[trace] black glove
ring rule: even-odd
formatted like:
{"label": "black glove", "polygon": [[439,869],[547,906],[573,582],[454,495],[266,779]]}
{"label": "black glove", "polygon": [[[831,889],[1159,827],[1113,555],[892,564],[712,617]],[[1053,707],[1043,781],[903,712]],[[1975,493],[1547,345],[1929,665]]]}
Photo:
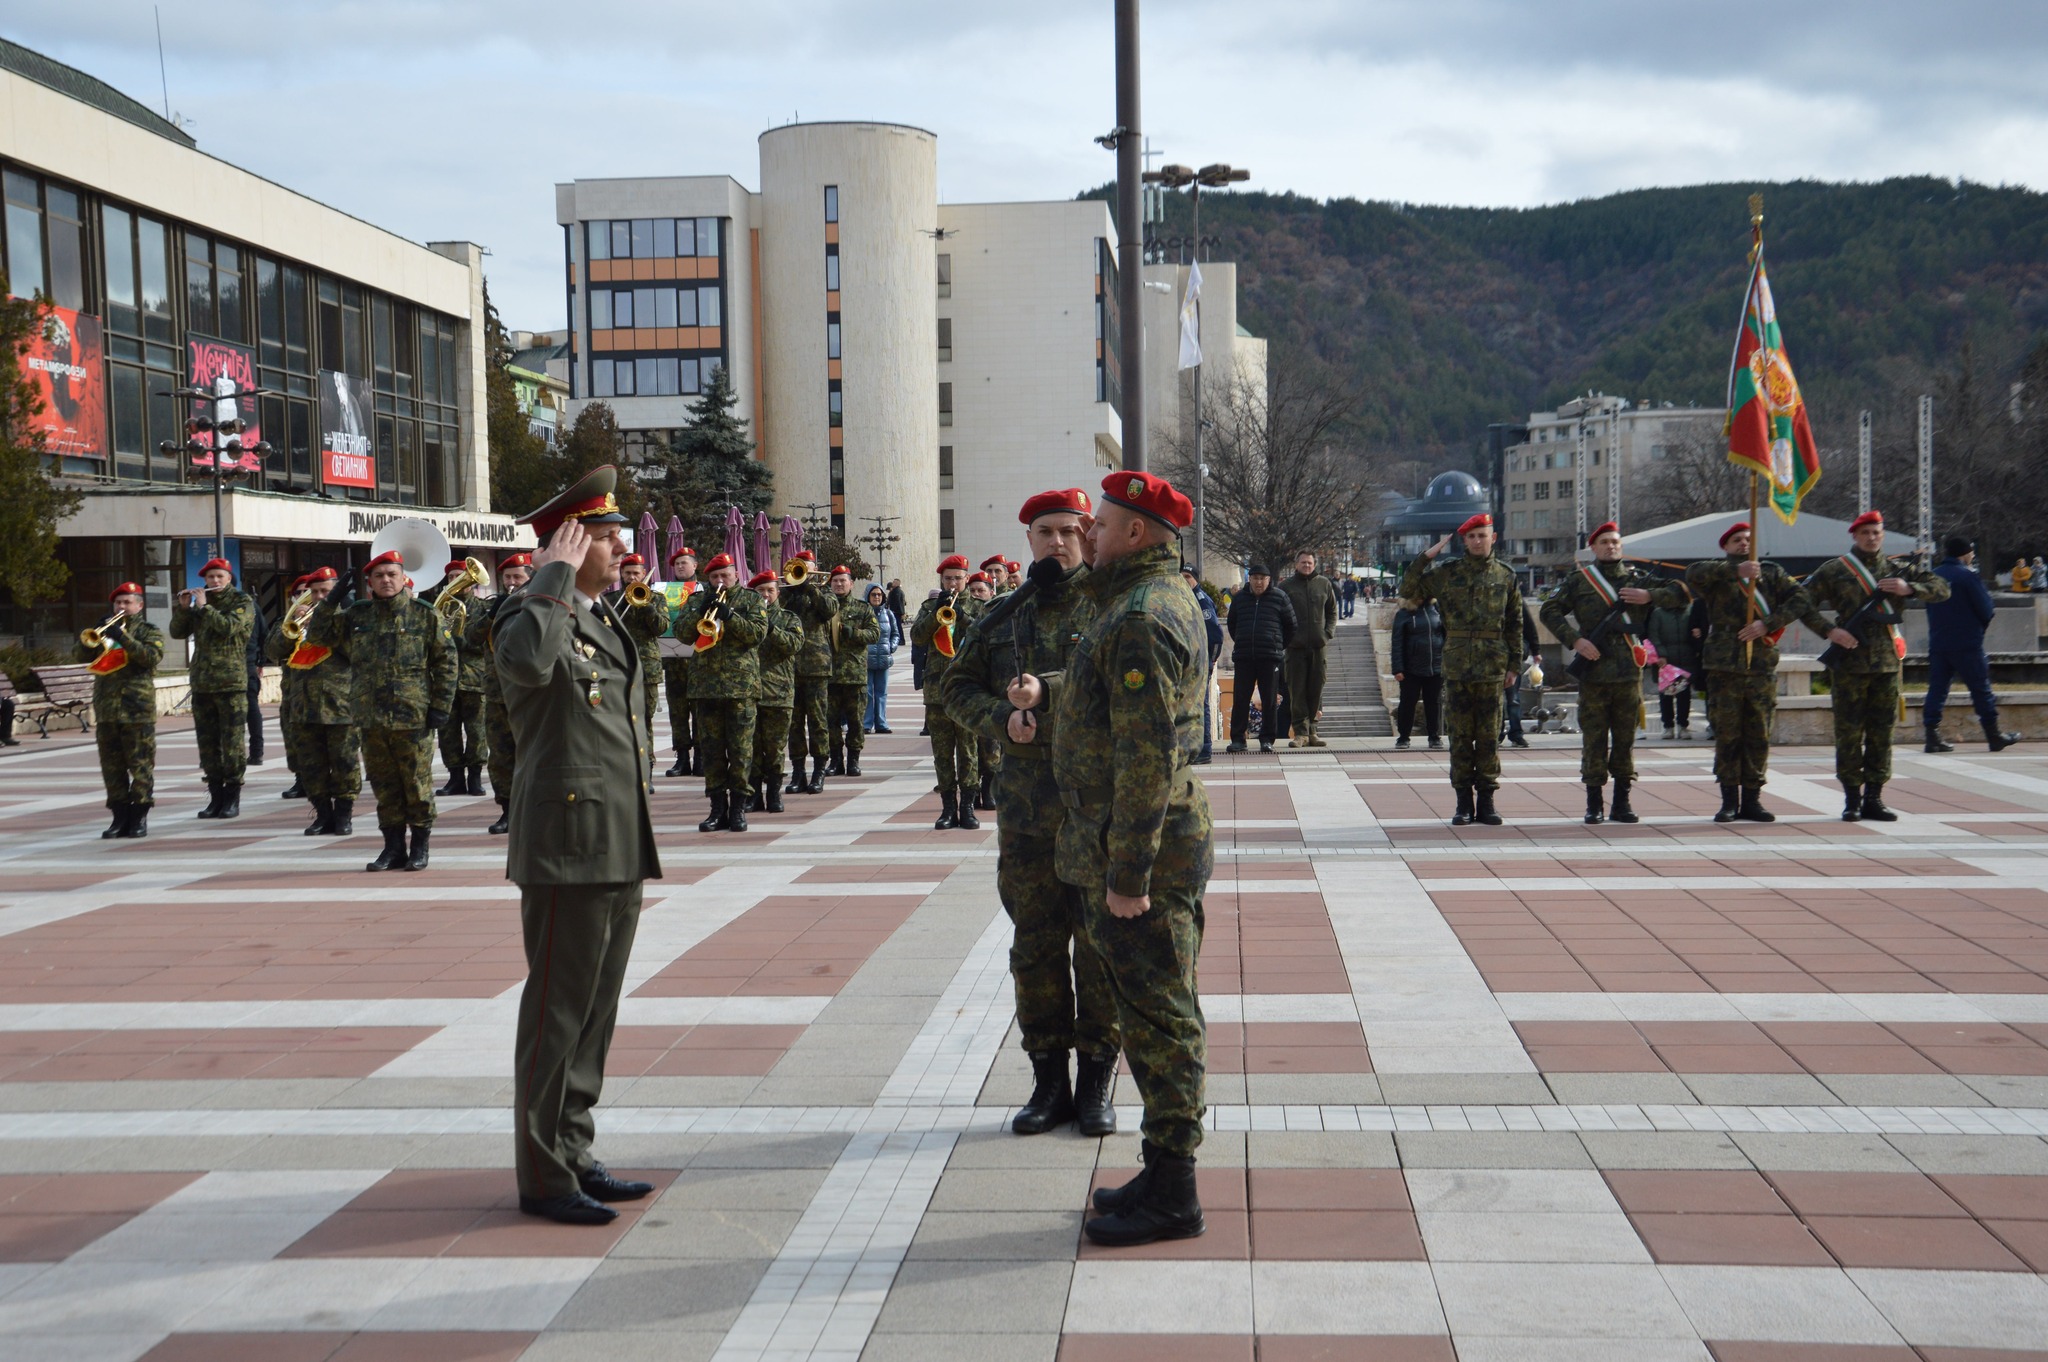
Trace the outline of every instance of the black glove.
{"label": "black glove", "polygon": [[435,731],[442,729],[448,722],[450,717],[447,712],[436,710],[430,710],[427,716],[427,729]]}
{"label": "black glove", "polygon": [[342,574],[323,604],[333,604],[337,608],[344,608],[352,601],[358,573],[354,567],[349,567]]}
{"label": "black glove", "polygon": [[99,631],[104,639],[108,640],[116,646],[124,648],[128,645],[122,623],[116,622],[108,625]]}

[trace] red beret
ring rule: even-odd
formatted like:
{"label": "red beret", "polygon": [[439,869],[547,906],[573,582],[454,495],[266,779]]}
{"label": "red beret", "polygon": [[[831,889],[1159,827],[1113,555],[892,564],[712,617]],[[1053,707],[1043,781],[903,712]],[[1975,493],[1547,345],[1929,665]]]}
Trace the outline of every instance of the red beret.
{"label": "red beret", "polygon": [[844,565],[835,565],[829,572],[828,577],[833,577],[844,575],[852,578],[851,569]]}
{"label": "red beret", "polygon": [[1194,522],[1193,504],[1166,480],[1148,472],[1132,471],[1111,474],[1102,481],[1102,493],[1107,499],[1178,531],[1185,529]]}
{"label": "red beret", "polygon": [[1718,541],[1718,546],[1725,548],[1729,539],[1739,533],[1750,533],[1753,528],[1749,522],[1739,521],[1731,525],[1723,532]]}
{"label": "red beret", "polygon": [[1042,492],[1028,499],[1020,510],[1019,522],[1028,525],[1040,516],[1053,513],[1091,514],[1092,503],[1088,493],[1079,487]]}
{"label": "red beret", "polygon": [[1490,514],[1482,512],[1471,516],[1459,526],[1457,533],[1462,535],[1480,528],[1488,528],[1492,526],[1493,522]]}
{"label": "red beret", "polygon": [[981,570],[985,571],[992,567],[1003,567],[1007,561],[1002,555],[998,554],[982,561],[979,566]]}
{"label": "red beret", "polygon": [[970,575],[968,579],[969,583],[980,582],[986,584],[990,582],[990,579],[986,572],[976,571]]}
{"label": "red beret", "polygon": [[805,549],[799,551],[791,561],[803,561],[813,563],[817,561],[815,553],[809,549]]}
{"label": "red beret", "polygon": [[519,552],[508,556],[497,565],[499,573],[515,567],[522,567],[531,568],[533,560],[531,553]]}
{"label": "red beret", "polygon": [[205,561],[200,570],[201,574],[215,570],[227,571],[232,575],[233,570],[229,562],[223,558],[216,557]]}
{"label": "red beret", "polygon": [[693,558],[697,556],[693,549],[685,545],[669,555],[668,562],[672,564],[677,560],[686,557]]}
{"label": "red beret", "polygon": [[294,579],[290,585],[288,594],[295,595],[305,589],[309,580],[307,575],[302,574]]}
{"label": "red beret", "polygon": [[365,573],[377,566],[388,563],[401,567],[405,566],[402,554],[397,549],[391,549],[373,558],[365,565]]}
{"label": "red beret", "polygon": [[1618,535],[1621,529],[1615,521],[1606,521],[1589,532],[1586,543],[1590,546],[1596,542],[1600,537],[1610,532]]}
{"label": "red beret", "polygon": [[322,566],[307,574],[300,580],[305,583],[310,584],[317,582],[337,579],[338,575],[334,568],[327,566]]}
{"label": "red beret", "polygon": [[1011,573],[1015,573],[1021,570],[1021,563],[1014,560],[1006,560],[1004,565],[1006,570]]}
{"label": "red beret", "polygon": [[450,561],[444,569],[444,574],[460,572],[465,570],[466,566],[466,560],[460,559]]}
{"label": "red beret", "polygon": [[964,571],[969,570],[970,566],[965,556],[957,553],[948,556],[939,563],[937,571],[941,573],[955,569]]}
{"label": "red beret", "polygon": [[765,570],[755,573],[746,584],[751,588],[758,588],[764,585],[777,582],[778,578],[773,571]]}
{"label": "red beret", "polygon": [[643,555],[636,553],[627,553],[620,560],[621,566],[630,565],[636,565],[645,566],[646,560]]}
{"label": "red beret", "polygon": [[125,581],[116,585],[109,594],[108,598],[110,602],[124,595],[135,595],[140,596],[144,594],[143,587],[138,583],[131,581]]}
{"label": "red beret", "polygon": [[1851,521],[1849,528],[1851,533],[1867,525],[1884,526],[1884,520],[1880,511],[1873,509],[1864,512]]}
{"label": "red beret", "polygon": [[707,572],[725,568],[731,568],[735,566],[734,561],[730,555],[721,552],[704,565]]}

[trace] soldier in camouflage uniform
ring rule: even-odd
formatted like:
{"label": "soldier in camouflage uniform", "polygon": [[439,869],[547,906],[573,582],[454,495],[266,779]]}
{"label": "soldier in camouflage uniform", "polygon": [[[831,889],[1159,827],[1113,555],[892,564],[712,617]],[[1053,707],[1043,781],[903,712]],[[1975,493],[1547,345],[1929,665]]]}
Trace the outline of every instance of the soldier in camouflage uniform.
{"label": "soldier in camouflage uniform", "polygon": [[497,820],[486,830],[491,835],[506,835],[509,830],[509,808],[515,770],[516,740],[511,725],[496,662],[494,639],[495,623],[508,597],[526,585],[532,574],[532,555],[524,552],[508,555],[498,564],[499,594],[487,603],[487,610],[469,624],[463,642],[464,649],[477,651],[488,659],[484,695],[484,718],[489,750],[488,765],[493,793],[501,811]]}
{"label": "soldier in camouflage uniform", "polygon": [[[1124,1187],[1097,1192],[1095,1206],[1106,1213],[1084,1229],[1096,1243],[1117,1246],[1202,1234],[1205,1224],[1196,1191],[1194,1156],[1203,1134],[1206,1028],[1195,985],[1204,922],[1203,896],[1213,865],[1213,829],[1205,788],[1191,767],[1202,743],[1208,643],[1200,606],[1179,572],[1175,536],[1193,521],[1192,505],[1163,479],[1139,471],[1110,474],[1090,535],[1093,569],[1080,588],[1095,613],[1069,659],[1052,710],[1052,771],[1067,813],[1058,835],[1057,873],[1082,893],[1085,935],[1105,966],[1117,999],[1121,1040],[1143,1103],[1144,1171]],[[1045,686],[1028,674],[1011,687],[1011,703],[1027,711],[1044,702]]]}
{"label": "soldier in camouflage uniform", "polygon": [[737,585],[738,572],[731,557],[721,552],[706,564],[707,589],[691,595],[677,617],[677,636],[697,638],[699,621],[716,620],[722,631],[717,642],[695,653],[690,680],[696,738],[703,763],[705,788],[710,800],[710,815],[698,825],[700,831],[746,831],[755,735],[755,697],[759,684],[759,646],[767,629],[766,603],[759,596]]}
{"label": "soldier in camouflage uniform", "polygon": [[[670,611],[671,623],[670,638],[680,643],[679,650],[673,647],[661,656],[676,761],[663,775],[673,778],[691,773],[694,747],[691,729],[692,719],[689,700],[688,668],[692,658],[691,639],[674,631],[674,620],[681,614],[679,601]],[[681,588],[681,597],[685,600],[703,586],[697,579],[697,558],[692,549],[684,546],[672,554],[669,563],[670,582]]]}
{"label": "soldier in camouflage uniform", "polygon": [[[352,835],[353,804],[361,785],[360,744],[351,709],[352,679],[347,659],[332,650],[287,636],[282,619],[265,640],[265,657],[281,667],[280,727],[289,765],[315,811],[314,821],[304,830],[306,835]],[[301,589],[311,592],[313,609],[332,592],[337,577],[333,568],[323,567],[294,585],[294,598]]]}
{"label": "soldier in camouflage uniform", "polygon": [[978,735],[960,728],[947,713],[942,697],[944,676],[953,658],[935,642],[941,635],[940,611],[951,610],[956,617],[945,629],[955,649],[981,611],[980,603],[966,593],[968,570],[966,557],[954,553],[939,564],[941,595],[925,600],[910,627],[910,637],[914,645],[925,650],[923,699],[943,810],[934,825],[936,829],[979,828],[972,801],[978,787]]}
{"label": "soldier in camouflage uniform", "polygon": [[169,632],[173,638],[195,640],[189,671],[192,710],[201,766],[211,799],[199,818],[237,818],[247,756],[248,649],[254,626],[255,606],[248,594],[234,587],[231,569],[225,559],[214,558],[202,566],[202,589],[182,593],[173,611]]}
{"label": "soldier in camouflage uniform", "polygon": [[[994,794],[995,782],[1002,763],[1004,749],[1000,741],[987,733],[976,732],[975,743],[978,780],[971,798],[962,795],[964,805],[976,811],[994,811],[997,807]],[[985,561],[981,569],[968,577],[968,593],[985,613],[998,597],[998,587],[1005,577],[1004,560],[998,555]]]}
{"label": "soldier in camouflage uniform", "polygon": [[[484,695],[490,668],[485,653],[462,646],[471,626],[488,614],[488,607],[472,586],[461,593],[459,610],[452,604],[444,620],[450,647],[457,657],[457,692],[449,723],[440,730],[438,746],[450,779],[437,793],[450,796],[483,796],[482,769],[489,756],[484,718]],[[443,583],[419,599],[434,606],[467,567],[467,559],[449,562]]]}
{"label": "soldier in camouflage uniform", "polygon": [[1495,534],[1490,515],[1481,512],[1465,521],[1458,531],[1466,553],[1443,563],[1437,557],[1450,544],[1449,534],[1411,563],[1402,581],[1400,596],[1411,601],[1437,600],[1446,625],[1443,670],[1450,742],[1450,776],[1458,801],[1453,826],[1502,823],[1493,801],[1500,778],[1498,750],[1502,696],[1517,675],[1523,646],[1524,608],[1513,571],[1493,557]]}
{"label": "soldier in camouflage uniform", "polygon": [[[1894,726],[1902,720],[1900,688],[1903,647],[1901,601],[1913,597],[1924,603],[1947,600],[1951,588],[1944,578],[1906,558],[1889,558],[1885,553],[1883,515],[1872,509],[1851,522],[1854,551],[1821,566],[1804,583],[1811,602],[1804,624],[1844,652],[1830,669],[1837,777],[1845,791],[1844,821],[1896,821],[1896,815],[1882,802],[1882,789],[1890,777]],[[1892,597],[1852,630],[1844,627],[1860,606],[1878,596]],[[1822,605],[1837,611],[1832,625],[1819,611]]]}
{"label": "soldier in camouflage uniform", "polygon": [[[1592,664],[1578,684],[1582,750],[1581,776],[1587,791],[1586,823],[1598,824],[1608,815],[1603,808],[1604,785],[1611,773],[1615,783],[1611,815],[1615,823],[1638,823],[1629,792],[1636,778],[1632,746],[1643,717],[1641,681],[1644,658],[1639,642],[1652,606],[1674,608],[1688,603],[1685,588],[1622,562],[1623,544],[1618,524],[1607,521],[1587,537],[1594,557],[1560,582],[1545,601],[1539,616],[1564,645]],[[1619,605],[1634,607],[1596,644],[1588,635]]]}
{"label": "soldier in camouflage uniform", "polygon": [[429,860],[429,838],[436,815],[431,777],[433,733],[448,722],[457,687],[457,658],[438,613],[404,590],[405,570],[401,556],[394,551],[376,556],[364,569],[368,598],[352,599],[353,571],[314,611],[307,625],[307,641],[333,649],[350,666],[352,677],[351,709],[360,733],[365,767],[375,795],[384,848],[366,870],[425,869]]}
{"label": "soldier in camouflage uniform", "polygon": [[[1111,1092],[1120,1040],[1115,994],[1082,926],[1082,894],[1056,872],[1058,837],[1066,815],[1052,768],[1052,711],[1073,650],[1094,615],[1083,557],[1091,502],[1083,488],[1034,495],[1021,509],[1041,584],[1023,597],[1013,593],[969,629],[941,684],[947,714],[960,728],[1001,742],[1007,758],[996,781],[999,896],[1014,926],[1010,960],[1022,1046],[1032,1060],[1035,1089],[1011,1122],[1016,1134],[1041,1134],[1074,1119],[1083,1135],[1100,1136],[1116,1131]],[[1019,711],[1007,698],[1011,680],[1026,674],[1037,676],[1051,695],[1043,711]],[[1079,1054],[1078,1076],[1069,1083],[1069,1052]]]}
{"label": "soldier in camouflage uniform", "polygon": [[[783,590],[780,603],[799,618],[805,630],[805,643],[795,662],[796,692],[788,743],[791,766],[790,793],[821,793],[830,749],[829,722],[831,673],[833,668],[832,626],[841,603],[821,582],[812,551],[803,549],[793,561],[803,561],[811,567],[806,582]],[[810,775],[806,777],[806,758],[811,762]]]}
{"label": "soldier in camouflage uniform", "polygon": [[766,608],[766,630],[758,649],[759,679],[756,695],[752,794],[747,811],[783,812],[783,759],[795,702],[795,659],[805,643],[802,621],[779,604],[781,583],[773,571],[763,570],[750,579],[749,588],[762,598]]}
{"label": "soldier in camouflage uniform", "polygon": [[[1747,522],[1737,522],[1720,536],[1723,560],[1694,562],[1687,571],[1688,589],[1707,609],[1708,627],[1702,655],[1707,679],[1707,711],[1715,742],[1714,771],[1722,801],[1713,821],[1775,822],[1775,816],[1761,805],[1761,788],[1765,784],[1775,707],[1778,633],[1809,614],[1811,606],[1799,584],[1778,563],[1750,560],[1753,529]],[[1754,619],[1751,608],[1752,589],[1755,597]]]}
{"label": "soldier in camouflage uniform", "polygon": [[[644,556],[631,552],[622,559],[620,571],[621,588],[611,602],[638,647],[645,683],[650,773],[654,748],[652,726],[662,687],[662,659],[659,640],[670,628],[670,612],[665,594],[654,589],[649,581]],[[644,604],[636,606],[628,603],[627,594],[635,585],[647,584],[650,599]]]}
{"label": "soldier in camouflage uniform", "polygon": [[867,648],[880,639],[880,625],[867,601],[853,597],[853,576],[846,567],[834,566],[829,581],[830,591],[838,602],[838,613],[829,633],[833,648],[832,668],[828,690],[828,724],[831,735],[829,771],[836,775],[861,776],[860,757],[865,737],[863,721],[867,703]]}
{"label": "soldier in camouflage uniform", "polygon": [[116,586],[108,599],[122,617],[100,631],[112,648],[104,651],[81,642],[76,648],[75,660],[95,664],[93,707],[96,746],[112,821],[102,838],[139,838],[147,836],[147,815],[153,801],[157,709],[154,673],[165,651],[164,634],[143,617],[144,593],[140,583],[124,582]]}

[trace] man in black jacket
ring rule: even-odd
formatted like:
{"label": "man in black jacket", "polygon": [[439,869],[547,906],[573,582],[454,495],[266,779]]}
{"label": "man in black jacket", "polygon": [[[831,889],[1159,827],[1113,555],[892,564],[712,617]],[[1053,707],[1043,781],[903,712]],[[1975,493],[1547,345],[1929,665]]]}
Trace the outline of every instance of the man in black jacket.
{"label": "man in black jacket", "polygon": [[1272,578],[1265,565],[1255,564],[1250,568],[1248,589],[1235,595],[1230,608],[1226,629],[1232,639],[1235,673],[1229,753],[1247,751],[1245,733],[1253,688],[1257,688],[1261,703],[1260,751],[1271,753],[1278,728],[1277,677],[1296,624],[1293,608],[1285,593],[1272,590]]}
{"label": "man in black jacket", "polygon": [[1428,746],[1433,749],[1442,749],[1442,656],[1446,634],[1442,617],[1433,600],[1418,604],[1404,601],[1391,626],[1390,659],[1392,673],[1400,688],[1396,711],[1397,749],[1408,749],[1418,699],[1424,707]]}

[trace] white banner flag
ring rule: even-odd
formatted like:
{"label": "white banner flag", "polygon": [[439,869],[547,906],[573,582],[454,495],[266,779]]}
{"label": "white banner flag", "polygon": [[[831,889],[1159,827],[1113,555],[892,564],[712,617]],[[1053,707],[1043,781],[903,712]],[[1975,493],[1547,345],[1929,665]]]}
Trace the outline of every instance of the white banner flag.
{"label": "white banner flag", "polygon": [[1199,303],[1201,280],[1198,262],[1191,264],[1186,291],[1180,311],[1180,344],[1178,368],[1184,370],[1200,366],[1202,361],[1199,331]]}

